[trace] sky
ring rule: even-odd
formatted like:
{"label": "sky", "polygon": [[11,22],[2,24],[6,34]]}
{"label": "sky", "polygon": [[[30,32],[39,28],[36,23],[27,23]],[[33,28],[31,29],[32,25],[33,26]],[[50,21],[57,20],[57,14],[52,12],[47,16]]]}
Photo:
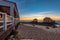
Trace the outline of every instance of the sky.
{"label": "sky", "polygon": [[20,19],[23,20],[34,20],[32,19],[37,18],[39,20],[43,20],[44,17],[49,17],[53,19],[54,20],[60,20],[60,0],[8,0],[11,1],[16,2],[20,16]]}

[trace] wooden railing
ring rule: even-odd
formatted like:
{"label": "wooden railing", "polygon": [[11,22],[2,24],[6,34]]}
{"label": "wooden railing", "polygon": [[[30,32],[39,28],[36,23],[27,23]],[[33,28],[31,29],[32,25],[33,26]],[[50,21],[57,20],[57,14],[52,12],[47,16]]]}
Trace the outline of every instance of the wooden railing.
{"label": "wooden railing", "polygon": [[[7,13],[0,12],[0,20],[1,18],[0,25],[1,23],[0,28],[4,28],[3,29],[5,32],[7,30],[7,26],[10,25],[12,25],[14,21],[14,18],[12,16],[8,15],[7,14]],[[12,23],[12,21],[13,21],[13,22]]]}

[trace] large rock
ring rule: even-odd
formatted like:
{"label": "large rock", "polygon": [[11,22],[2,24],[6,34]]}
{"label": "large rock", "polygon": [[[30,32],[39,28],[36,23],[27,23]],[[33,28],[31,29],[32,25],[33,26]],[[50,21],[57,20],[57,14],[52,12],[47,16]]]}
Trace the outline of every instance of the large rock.
{"label": "large rock", "polygon": [[38,22],[38,20],[36,19],[32,19],[34,20],[30,23],[37,24]]}
{"label": "large rock", "polygon": [[49,17],[45,17],[43,20],[43,22],[48,23],[54,23],[56,22]]}

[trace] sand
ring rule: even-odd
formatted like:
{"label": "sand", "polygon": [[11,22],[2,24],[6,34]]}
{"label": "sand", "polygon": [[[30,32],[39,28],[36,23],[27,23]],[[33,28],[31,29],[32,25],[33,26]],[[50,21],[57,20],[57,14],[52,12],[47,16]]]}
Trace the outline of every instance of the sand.
{"label": "sand", "polygon": [[[18,29],[17,32],[18,30],[18,35],[21,40],[60,40],[60,31],[59,33],[60,30],[57,29],[60,29],[60,28],[57,28],[53,29],[55,28],[46,29],[46,28],[39,25],[41,27],[35,26],[37,27],[34,27],[30,25],[31,26],[27,25],[29,26],[25,25],[19,25]],[[57,31],[54,31],[55,30]]]}

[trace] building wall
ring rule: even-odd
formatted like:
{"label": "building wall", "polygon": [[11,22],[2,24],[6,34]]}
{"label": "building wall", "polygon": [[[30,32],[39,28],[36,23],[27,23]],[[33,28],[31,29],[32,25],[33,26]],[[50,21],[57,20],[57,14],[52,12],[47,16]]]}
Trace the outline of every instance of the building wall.
{"label": "building wall", "polygon": [[12,3],[1,0],[0,1],[0,5],[6,6],[10,7],[10,15],[13,16],[14,16],[14,4]]}

